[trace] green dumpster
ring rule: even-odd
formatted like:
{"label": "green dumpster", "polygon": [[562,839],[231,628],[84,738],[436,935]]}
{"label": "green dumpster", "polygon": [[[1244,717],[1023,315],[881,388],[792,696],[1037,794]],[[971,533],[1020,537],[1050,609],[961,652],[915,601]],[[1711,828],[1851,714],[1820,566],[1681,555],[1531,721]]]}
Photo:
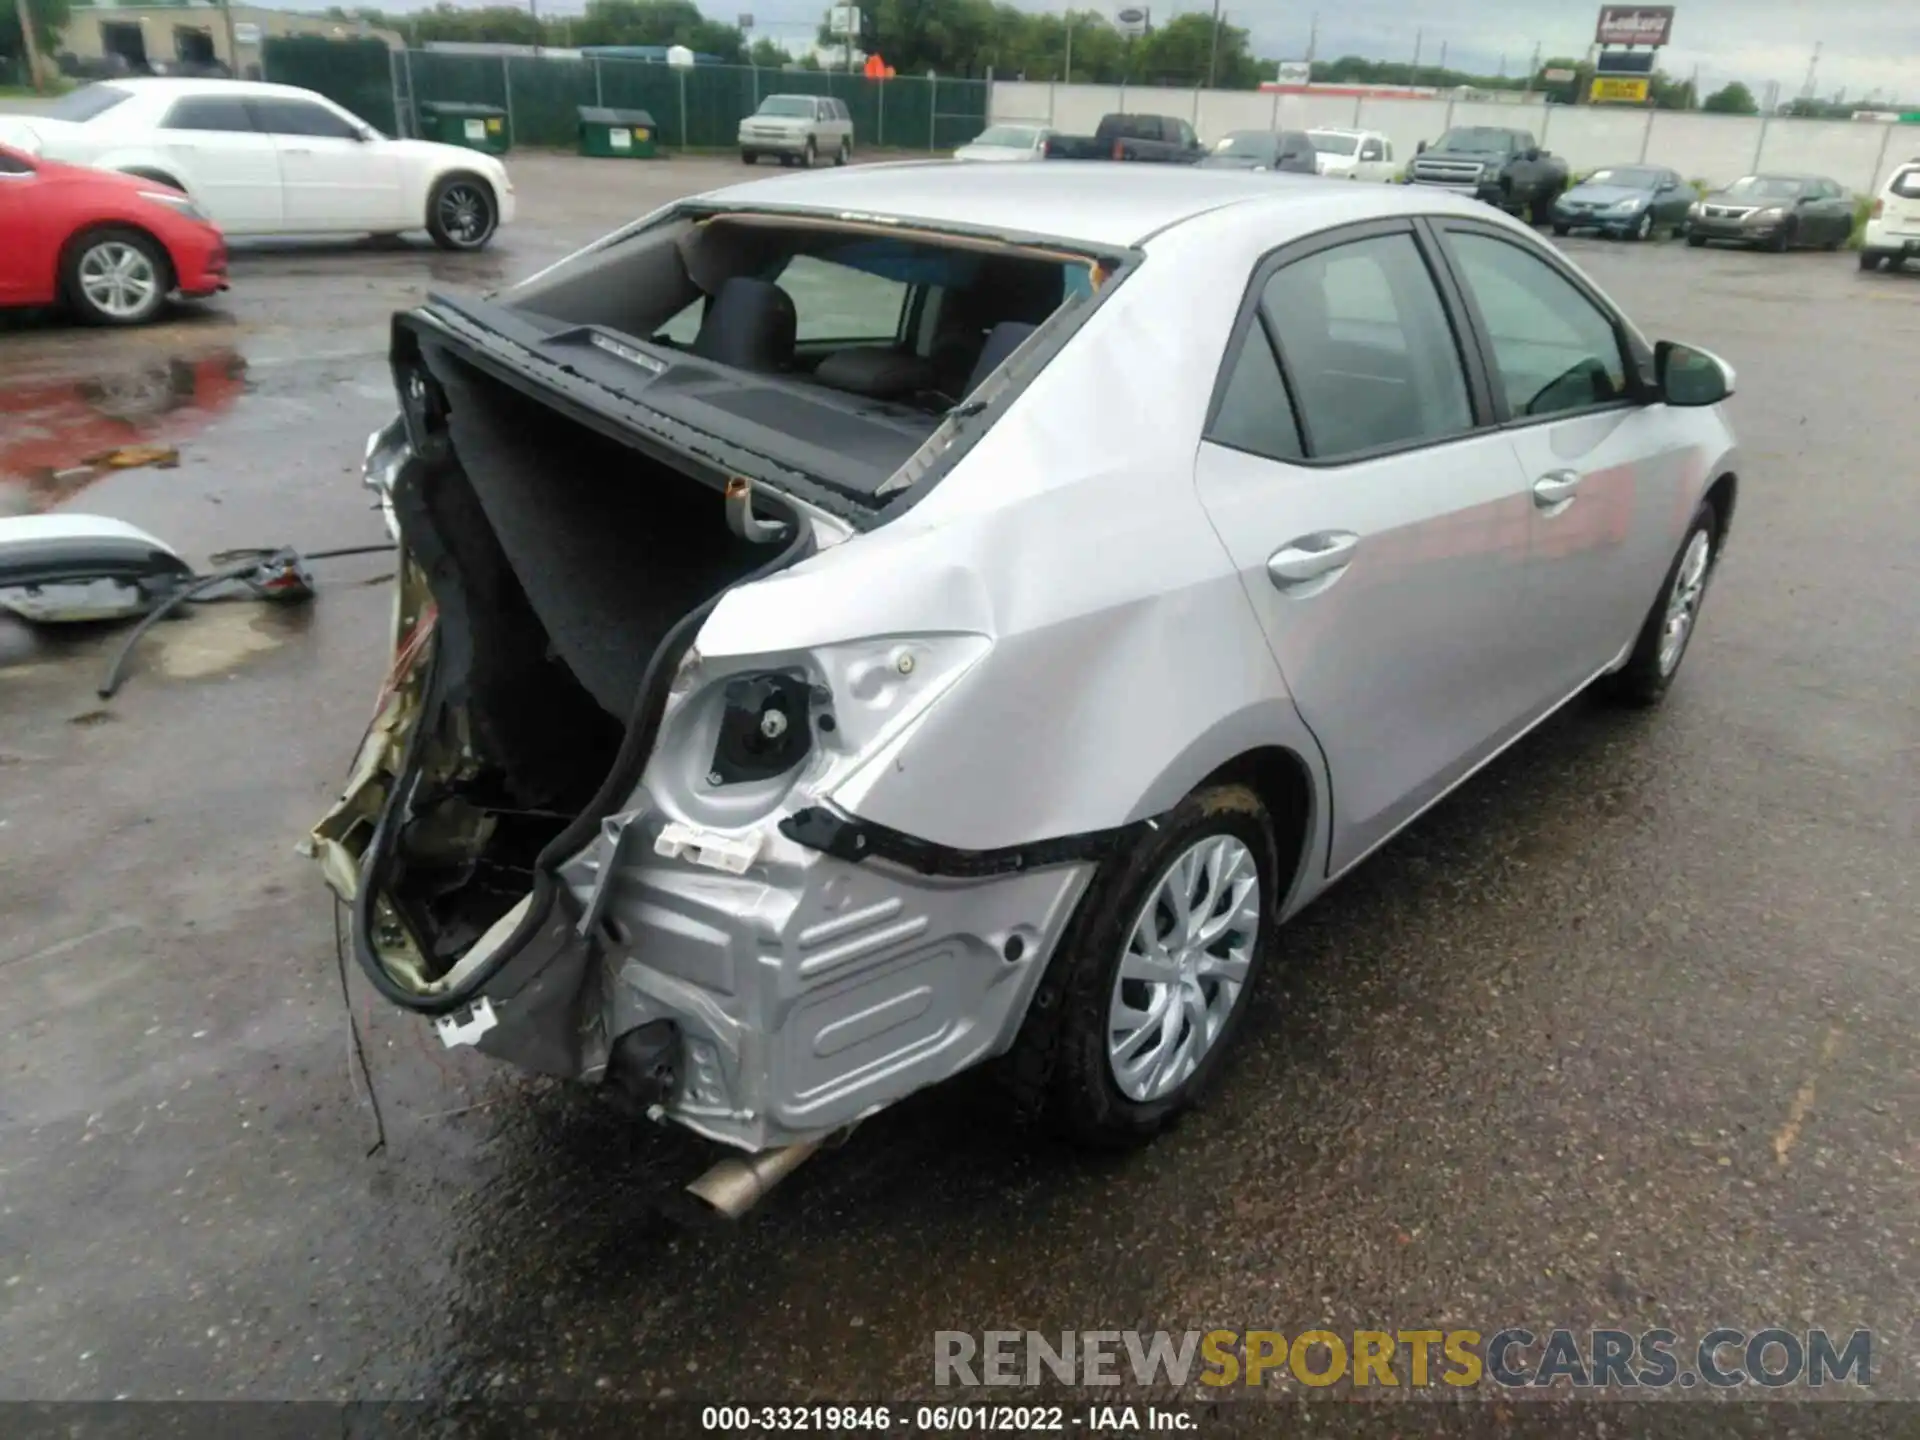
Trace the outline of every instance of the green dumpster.
{"label": "green dumpster", "polygon": [[579,153],[584,156],[608,158],[657,158],[657,126],[648,111],[585,106],[577,108],[579,143]]}
{"label": "green dumpster", "polygon": [[466,102],[422,101],[419,106],[423,138],[473,149],[496,155],[507,153],[513,141],[506,110],[496,106]]}

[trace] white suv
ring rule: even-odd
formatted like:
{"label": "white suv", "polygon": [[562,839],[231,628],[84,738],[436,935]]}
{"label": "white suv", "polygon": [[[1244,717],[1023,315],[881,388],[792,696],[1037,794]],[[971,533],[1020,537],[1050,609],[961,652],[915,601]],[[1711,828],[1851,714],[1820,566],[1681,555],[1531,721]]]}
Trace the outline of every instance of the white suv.
{"label": "white suv", "polygon": [[1897,270],[1907,258],[1920,256],[1920,156],[1896,169],[1874,202],[1860,254],[1860,267],[1867,271],[1877,270],[1884,263]]}
{"label": "white suv", "polygon": [[852,155],[853,125],[846,103],[836,98],[808,95],[772,95],[763,100],[756,111],[740,121],[738,140],[743,163],[752,165],[763,155],[776,155],[783,165],[797,163],[810,168],[822,157],[830,157],[835,165],[845,165]]}

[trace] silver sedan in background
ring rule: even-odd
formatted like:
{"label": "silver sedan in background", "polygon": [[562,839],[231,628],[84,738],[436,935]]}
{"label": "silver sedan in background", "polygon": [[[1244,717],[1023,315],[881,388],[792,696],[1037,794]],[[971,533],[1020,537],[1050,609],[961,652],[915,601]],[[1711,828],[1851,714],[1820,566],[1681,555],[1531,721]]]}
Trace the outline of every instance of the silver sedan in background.
{"label": "silver sedan in background", "polygon": [[742,185],[673,205],[490,301],[435,297],[395,322],[400,419],[370,447],[369,476],[390,498],[403,550],[393,665],[342,803],[315,831],[315,854],[352,911],[356,956],[390,1001],[438,1017],[443,1040],[602,1087],[643,1112],[751,1153],[701,1192],[735,1212],[828,1137],[915,1090],[991,1062],[1026,1110],[1100,1145],[1148,1139],[1218,1079],[1251,990],[1284,953],[1286,920],[1569,699],[1595,686],[1635,706],[1660,701],[1680,670],[1734,518],[1739,457],[1722,409],[1734,375],[1709,353],[1647,337],[1567,259],[1509,218],[1438,191],[1161,166],[874,166]]}

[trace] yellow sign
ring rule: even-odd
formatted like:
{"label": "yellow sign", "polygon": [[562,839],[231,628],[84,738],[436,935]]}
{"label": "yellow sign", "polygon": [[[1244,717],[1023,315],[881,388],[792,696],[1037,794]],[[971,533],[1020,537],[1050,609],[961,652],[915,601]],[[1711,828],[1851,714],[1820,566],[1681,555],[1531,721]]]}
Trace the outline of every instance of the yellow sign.
{"label": "yellow sign", "polygon": [[1646,77],[1618,77],[1598,76],[1593,81],[1589,99],[1594,103],[1645,103],[1649,96],[1650,80]]}

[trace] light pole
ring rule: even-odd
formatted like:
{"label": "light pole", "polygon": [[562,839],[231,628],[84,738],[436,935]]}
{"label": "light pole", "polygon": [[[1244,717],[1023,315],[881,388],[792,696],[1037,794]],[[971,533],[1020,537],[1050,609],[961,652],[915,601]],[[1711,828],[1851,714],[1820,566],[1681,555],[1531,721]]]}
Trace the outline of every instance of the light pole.
{"label": "light pole", "polygon": [[1214,0],[1209,58],[1206,88],[1214,88],[1221,17],[1220,0]]}

